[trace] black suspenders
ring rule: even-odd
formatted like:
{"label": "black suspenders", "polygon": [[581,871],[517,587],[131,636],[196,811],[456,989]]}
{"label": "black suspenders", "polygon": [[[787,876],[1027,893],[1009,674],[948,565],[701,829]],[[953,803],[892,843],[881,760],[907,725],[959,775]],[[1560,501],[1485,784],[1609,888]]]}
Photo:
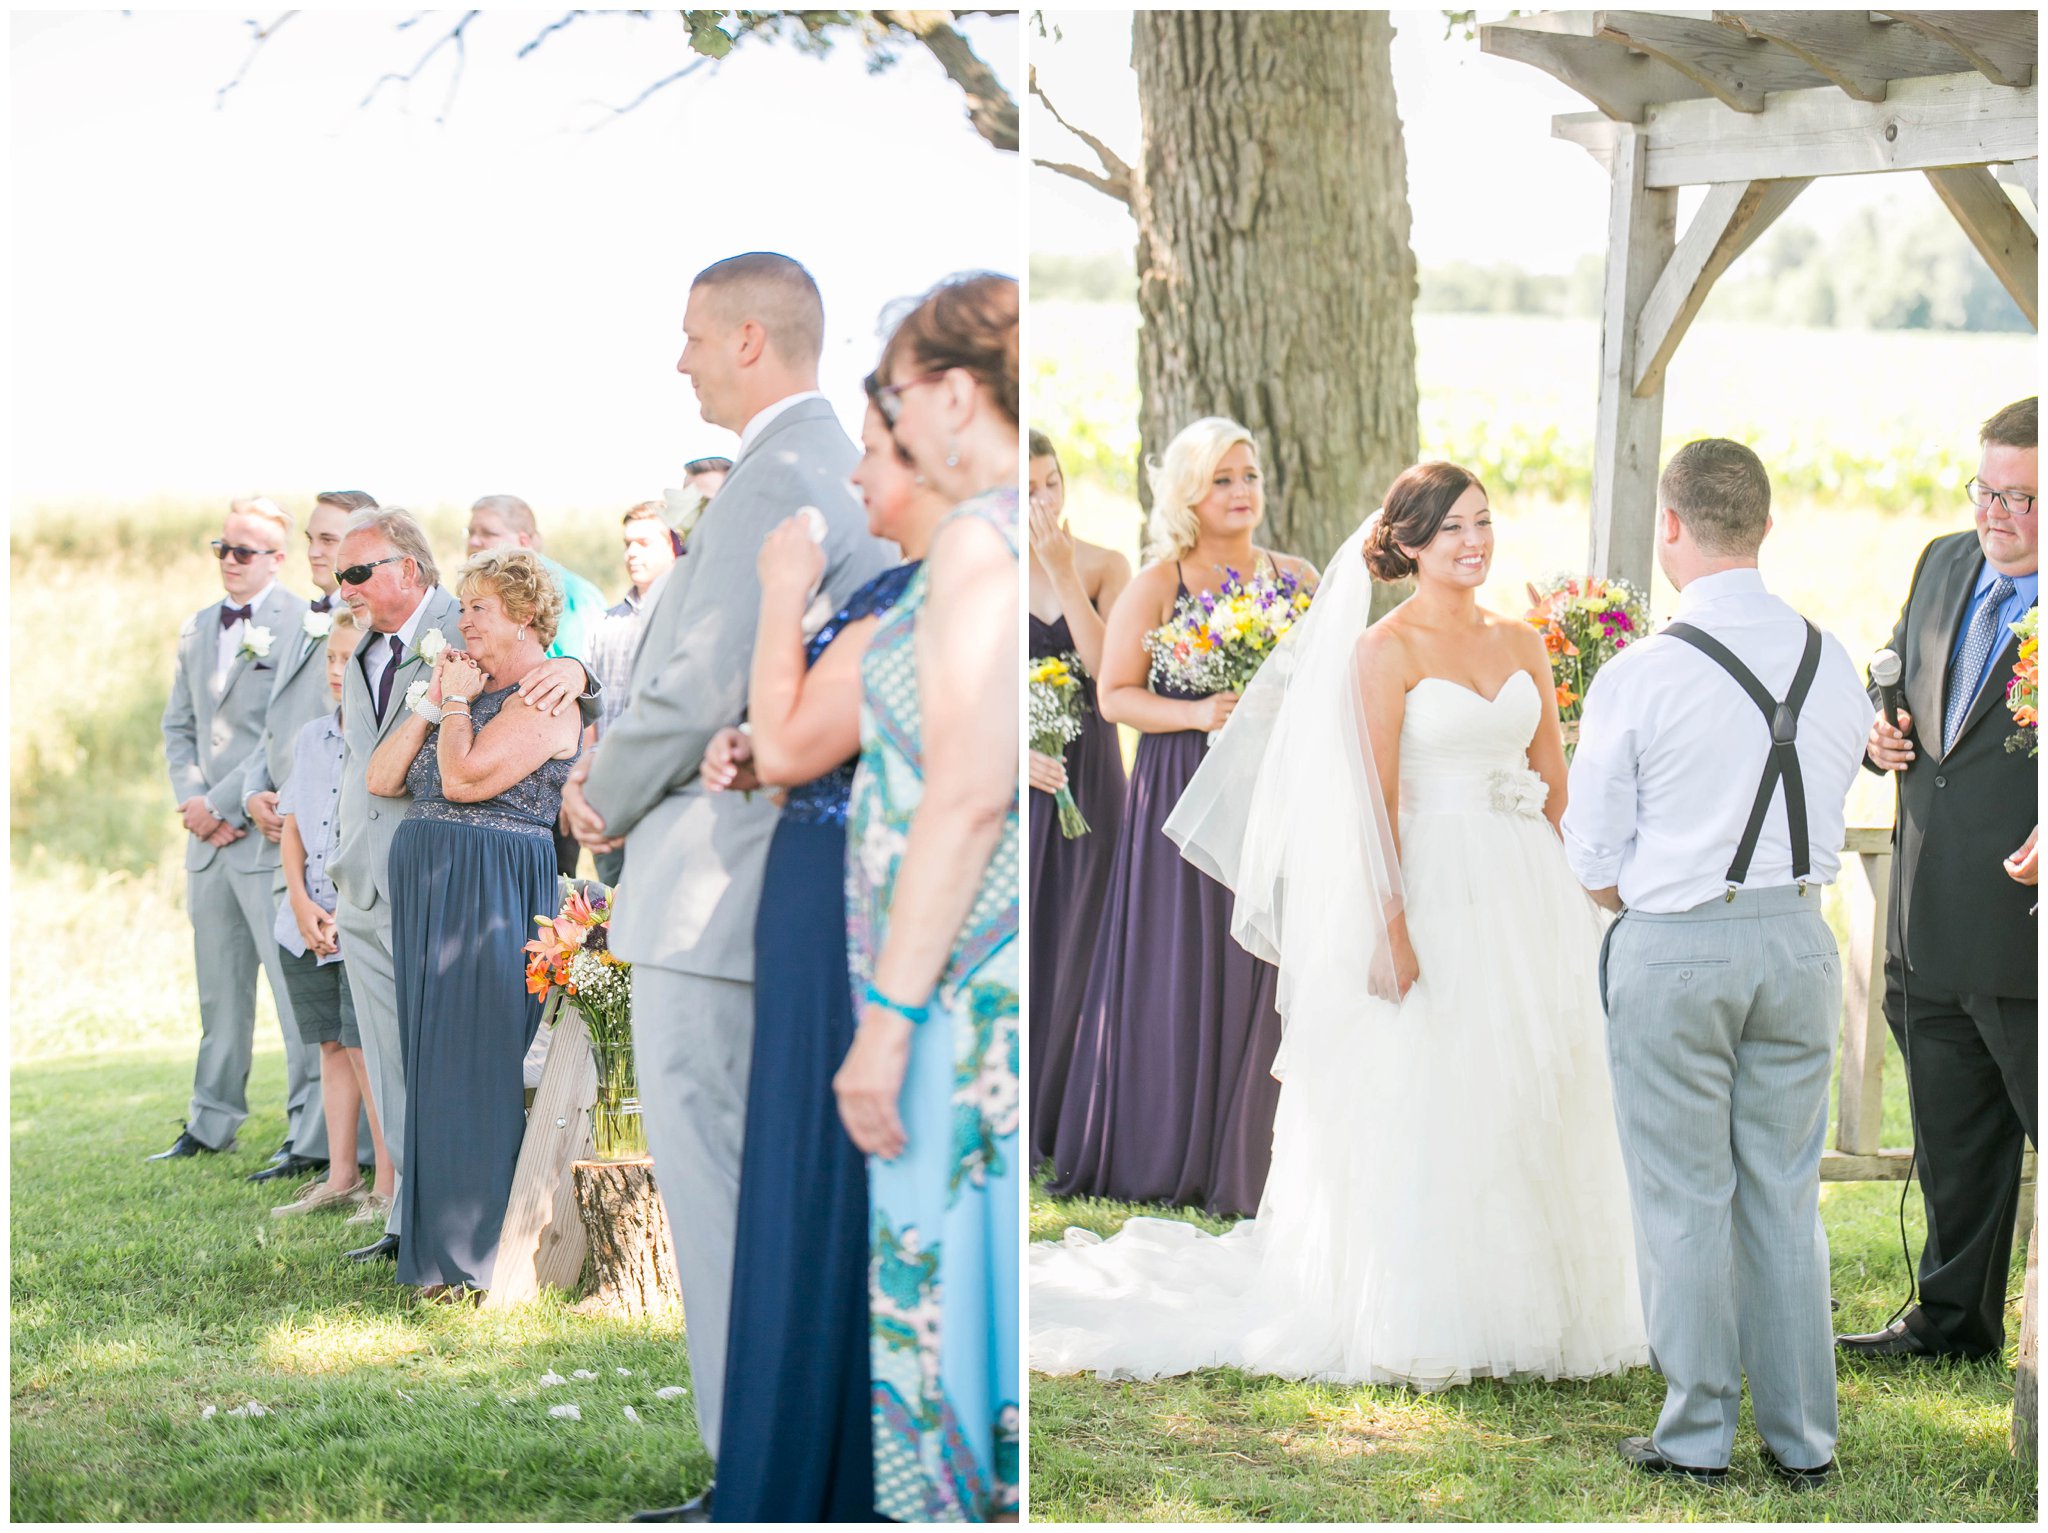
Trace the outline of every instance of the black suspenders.
{"label": "black suspenders", "polygon": [[1803,653],[1786,699],[1779,703],[1731,651],[1707,633],[1683,622],[1673,622],[1661,631],[1697,647],[1732,677],[1762,712],[1769,726],[1772,743],[1751,812],[1727,876],[1729,899],[1745,880],[1770,806],[1781,780],[1784,784],[1793,873],[1802,891],[1810,871],[1808,830],[1803,782],[1796,746],[1797,720],[1818,669],[1822,648],[1821,633],[1808,621]]}

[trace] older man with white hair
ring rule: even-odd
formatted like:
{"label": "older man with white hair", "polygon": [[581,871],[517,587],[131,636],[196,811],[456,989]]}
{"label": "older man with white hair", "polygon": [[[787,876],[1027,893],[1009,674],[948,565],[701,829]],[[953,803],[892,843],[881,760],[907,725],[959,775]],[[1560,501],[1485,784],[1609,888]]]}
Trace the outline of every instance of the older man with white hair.
{"label": "older man with white hair", "polygon": [[252,1058],[257,974],[266,973],[287,1046],[296,1047],[298,1037],[272,931],[277,916],[263,837],[253,835],[238,787],[251,755],[259,750],[275,672],[283,647],[299,632],[307,603],[277,583],[293,528],[292,518],[271,500],[257,497],[232,501],[214,550],[226,598],[209,603],[187,620],[179,636],[172,690],[161,724],[172,793],[186,831],[187,905],[194,932],[202,1034],[187,1120],[173,1146],[149,1159],[170,1160],[230,1149],[247,1114],[246,1086]]}

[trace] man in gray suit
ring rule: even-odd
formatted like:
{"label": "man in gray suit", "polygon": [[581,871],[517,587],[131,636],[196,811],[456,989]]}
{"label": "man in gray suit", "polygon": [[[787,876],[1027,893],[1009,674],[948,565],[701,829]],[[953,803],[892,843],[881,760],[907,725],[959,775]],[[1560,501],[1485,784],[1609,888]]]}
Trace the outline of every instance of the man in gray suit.
{"label": "man in gray suit", "polygon": [[181,630],[172,692],[161,722],[171,786],[187,831],[187,906],[194,930],[202,1035],[188,1119],[173,1147],[149,1159],[168,1160],[229,1149],[247,1113],[246,1084],[252,1058],[257,972],[266,973],[288,1048],[299,1039],[272,934],[277,909],[261,836],[252,837],[236,785],[259,741],[276,665],[299,633],[306,602],[278,585],[292,518],[265,498],[233,501],[214,549],[227,599],[202,607]]}
{"label": "man in gray suit", "polygon": [[1675,620],[1602,667],[1588,691],[1561,830],[1571,865],[1598,902],[1619,912],[1599,956],[1614,1102],[1632,1205],[1647,1338],[1667,1391],[1655,1432],[1619,1445],[1634,1470],[1714,1483],[1728,1474],[1746,1375],[1766,1467],[1796,1488],[1818,1485],[1834,1471],[1837,1417],[1827,1240],[1818,1214],[1820,1161],[1828,1118],[1831,1051],[1841,1009],[1841,958],[1821,911],[1821,888],[1838,872],[1847,800],[1874,712],[1846,651],[1763,586],[1757,555],[1771,524],[1769,480],[1754,452],[1735,442],[1708,438],[1680,449],[1661,477],[1655,550],[1680,599]]}
{"label": "man in gray suit", "polygon": [[[752,253],[725,259],[697,274],[688,298],[679,371],[692,380],[704,420],[741,434],[741,449],[712,515],[699,524],[684,557],[655,594],[632,667],[631,700],[589,759],[572,773],[563,800],[573,829],[592,850],[628,850],[610,946],[632,962],[635,1052],[648,1141],[677,1246],[698,1421],[707,1450],[717,1458],[740,1165],[753,1028],[753,929],[766,852],[778,811],[765,795],[709,794],[698,783],[698,766],[712,733],[743,719],[759,599],[756,556],[769,530],[805,506],[821,514],[826,570],[816,607],[832,611],[892,561],[889,546],[871,537],[847,477],[859,455],[816,385],[823,338],[823,305],[809,272],[785,255]],[[697,1520],[708,1513],[708,1492],[697,1503],[641,1516],[654,1520]]]}
{"label": "man in gray suit", "polygon": [[[408,511],[387,507],[359,511],[350,521],[337,558],[340,590],[364,631],[345,678],[341,716],[346,747],[335,846],[327,867],[338,893],[336,918],[374,1103],[394,1170],[394,1186],[378,1190],[366,1212],[384,1215],[385,1231],[376,1241],[347,1253],[354,1260],[395,1259],[402,1234],[397,1185],[404,1176],[407,1088],[392,949],[392,910],[388,874],[390,846],[411,798],[371,794],[366,777],[370,757],[404,712],[410,684],[428,677],[430,656],[445,644],[460,648],[458,598],[438,585],[439,572],[424,532]],[[558,709],[586,688],[587,677],[579,661],[564,657],[535,668],[521,684],[520,694],[536,706]],[[584,711],[595,716],[594,699]]]}
{"label": "man in gray suit", "polygon": [[[279,848],[284,821],[276,810],[279,794],[290,774],[295,740],[305,722],[332,711],[324,665],[313,658],[324,654],[326,633],[337,597],[336,560],[349,515],[377,503],[363,491],[337,491],[318,494],[305,529],[309,570],[318,595],[305,615],[303,630],[282,637],[274,658],[275,670],[262,736],[233,790],[262,839],[257,848],[262,865],[271,872],[274,900],[281,905],[287,893]],[[296,1178],[326,1167],[328,1148],[321,1087],[319,1049],[304,1044],[295,1031],[287,1041],[287,1136],[269,1166],[246,1177],[251,1183]],[[359,1135],[364,1165],[368,1166],[372,1139],[365,1116]]]}

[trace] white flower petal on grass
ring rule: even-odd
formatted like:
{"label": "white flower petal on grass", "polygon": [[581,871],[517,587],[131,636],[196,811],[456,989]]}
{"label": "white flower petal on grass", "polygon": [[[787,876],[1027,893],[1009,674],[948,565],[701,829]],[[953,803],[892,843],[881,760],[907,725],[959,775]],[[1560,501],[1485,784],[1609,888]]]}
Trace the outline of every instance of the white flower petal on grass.
{"label": "white flower petal on grass", "polygon": [[624,1414],[627,1420],[637,1425],[645,1425],[632,1405],[627,1405],[623,1407]]}
{"label": "white flower petal on grass", "polygon": [[573,1371],[572,1377],[578,1380],[594,1380],[599,1377],[595,1372],[587,1369],[578,1369]]}
{"label": "white flower petal on grass", "polygon": [[409,1404],[413,1404],[417,1403],[414,1398],[401,1389],[396,1389],[394,1385],[395,1392],[399,1398]]}
{"label": "white flower petal on grass", "polygon": [[632,1370],[622,1367],[615,1367],[615,1372],[618,1376],[625,1377],[630,1377],[632,1374]]}
{"label": "white flower petal on grass", "polygon": [[269,1414],[268,1410],[259,1403],[252,1400],[241,1406],[232,1409],[226,1414],[237,1417],[260,1417]]}
{"label": "white flower petal on grass", "polygon": [[552,1387],[562,1385],[568,1381],[550,1369],[542,1375],[539,1382],[542,1387]]}
{"label": "white flower petal on grass", "polygon": [[217,1413],[217,1406],[209,1404],[204,1406],[201,1412],[201,1420],[210,1419]]}
{"label": "white flower petal on grass", "polygon": [[657,1398],[666,1400],[676,1398],[687,1394],[687,1389],[681,1386],[667,1386],[656,1391]]}
{"label": "white flower petal on grass", "polygon": [[548,1415],[552,1418],[575,1420],[580,1421],[581,1417],[580,1408],[574,1404],[564,1404],[550,1407]]}

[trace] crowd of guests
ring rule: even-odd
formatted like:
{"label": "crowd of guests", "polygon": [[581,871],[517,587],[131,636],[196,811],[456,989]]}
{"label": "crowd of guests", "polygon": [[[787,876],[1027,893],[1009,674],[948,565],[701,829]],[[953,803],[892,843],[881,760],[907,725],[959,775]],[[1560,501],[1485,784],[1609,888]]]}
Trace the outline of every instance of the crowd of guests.
{"label": "crowd of guests", "polygon": [[714,1488],[641,1520],[993,1520],[1018,1509],[1020,1373],[1018,1346],[1017,284],[985,273],[944,281],[897,322],[870,377],[858,449],[817,387],[824,306],[809,272],[785,256],[755,252],[713,264],[692,282],[680,362],[706,421],[740,437],[735,457],[691,462],[688,487],[624,514],[625,598],[609,608],[592,584],[544,555],[532,508],[514,496],[485,496],[471,509],[466,562],[445,582],[419,520],[356,491],[318,496],[305,530],[316,603],[280,585],[294,519],[270,500],[236,501],[215,547],[226,595],[186,624],[163,736],[188,835],[188,892],[199,970],[203,1038],[189,1119],[164,1161],[226,1151],[244,1120],[258,968],[268,972],[289,1054],[287,1141],[255,1181],[311,1179],[280,1216],[338,1208],[379,1231],[350,1258],[395,1261],[398,1280],[446,1303],[487,1292],[524,1127],[523,1076],[541,1014],[524,981],[523,942],[585,849],[617,892],[608,943],[631,966],[636,1067],[655,1179],[674,1230],[699,1431],[718,1468]]}

